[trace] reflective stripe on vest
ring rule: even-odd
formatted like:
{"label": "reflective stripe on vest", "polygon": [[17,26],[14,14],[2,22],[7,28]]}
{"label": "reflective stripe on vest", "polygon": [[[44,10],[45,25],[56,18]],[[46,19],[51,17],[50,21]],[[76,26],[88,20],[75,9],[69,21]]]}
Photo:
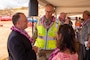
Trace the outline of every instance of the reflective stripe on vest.
{"label": "reflective stripe on vest", "polygon": [[34,46],[38,46],[40,49],[51,50],[55,49],[56,47],[56,40],[46,40],[49,42],[47,42],[47,46],[45,46],[46,44],[45,42],[47,41],[42,39],[41,38],[37,38],[36,42],[35,42]]}
{"label": "reflective stripe on vest", "polygon": [[[40,38],[44,40],[46,40],[46,38],[45,36],[38,36],[38,38]],[[56,38],[48,37],[47,38],[49,40],[56,40]]]}

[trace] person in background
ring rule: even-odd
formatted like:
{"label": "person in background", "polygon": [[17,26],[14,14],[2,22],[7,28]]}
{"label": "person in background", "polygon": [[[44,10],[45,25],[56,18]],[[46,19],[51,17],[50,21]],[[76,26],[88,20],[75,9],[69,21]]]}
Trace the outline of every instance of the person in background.
{"label": "person in background", "polygon": [[73,24],[70,17],[67,17],[67,18],[64,23],[65,24],[69,24],[71,27]]}
{"label": "person in background", "polygon": [[88,42],[86,40],[85,44],[86,43],[85,45],[86,47],[86,51],[85,60],[90,60],[90,35],[89,33]]}
{"label": "person in background", "polygon": [[61,12],[59,17],[58,18],[59,22],[60,20],[60,25],[63,25],[65,23],[66,19],[67,13]]}
{"label": "person in background", "polygon": [[81,18],[76,17],[75,25],[75,29],[78,33],[79,28],[80,30],[81,24]]}
{"label": "person in background", "polygon": [[24,13],[19,12],[15,14],[14,14],[12,18],[12,22],[14,26],[11,27],[11,31],[12,30],[8,38],[7,46],[8,54],[9,58],[8,56],[8,60],[37,60],[36,55],[35,51],[36,53],[38,48],[36,47],[32,47],[33,40],[28,34],[25,30],[27,28],[27,24],[28,22],[26,16],[25,17]]}
{"label": "person in background", "polygon": [[36,41],[34,45],[38,47],[39,48],[38,57],[39,55],[39,60],[48,60],[48,58],[53,50],[56,48],[56,38],[57,28],[58,30],[57,26],[56,19],[53,15],[54,11],[54,6],[50,4],[47,4],[45,7],[45,15],[42,17],[41,18],[37,24],[36,28],[37,28],[36,32],[34,33],[38,33],[36,34],[37,36],[37,39],[34,34],[33,36],[36,38]]}
{"label": "person in background", "polygon": [[79,17],[75,17],[75,21],[76,19],[75,24],[75,30],[77,41],[78,39],[78,34],[81,24],[79,19],[77,18]]}
{"label": "person in background", "polygon": [[58,18],[58,23],[59,25],[68,24],[71,26],[74,24],[71,22],[71,18],[69,17],[67,17],[67,13],[61,12],[59,17]]}
{"label": "person in background", "polygon": [[78,60],[78,55],[76,50],[75,41],[76,40],[75,37],[75,33],[73,28],[71,28],[73,27],[67,24],[63,24],[62,26],[61,24],[57,33],[57,47],[56,51],[52,52],[55,54],[52,58],[49,58],[49,60]]}
{"label": "person in background", "polygon": [[82,28],[79,33],[79,38],[78,38],[80,43],[80,47],[79,60],[90,60],[90,56],[89,58],[90,54],[90,37],[89,39],[90,35],[90,12],[86,10],[83,12],[83,18],[84,20],[82,24]]}

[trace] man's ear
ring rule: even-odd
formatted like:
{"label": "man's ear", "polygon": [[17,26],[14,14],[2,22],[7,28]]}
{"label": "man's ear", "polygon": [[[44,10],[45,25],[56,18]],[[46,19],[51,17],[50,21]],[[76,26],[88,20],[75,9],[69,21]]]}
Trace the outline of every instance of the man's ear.
{"label": "man's ear", "polygon": [[18,20],[17,25],[21,23],[19,22]]}
{"label": "man's ear", "polygon": [[16,24],[18,27],[20,24],[19,20]]}

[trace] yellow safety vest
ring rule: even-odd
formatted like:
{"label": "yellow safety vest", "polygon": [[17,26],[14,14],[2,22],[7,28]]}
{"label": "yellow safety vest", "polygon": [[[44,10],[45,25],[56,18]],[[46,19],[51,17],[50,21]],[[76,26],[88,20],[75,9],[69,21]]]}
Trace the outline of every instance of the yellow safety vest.
{"label": "yellow safety vest", "polygon": [[48,33],[45,27],[44,29],[44,26],[42,24],[38,25],[37,26],[38,34],[38,38],[36,39],[35,46],[36,46],[42,49],[51,50],[56,48],[56,39],[57,29],[58,31],[57,27],[57,23],[55,21],[52,26],[49,28]]}

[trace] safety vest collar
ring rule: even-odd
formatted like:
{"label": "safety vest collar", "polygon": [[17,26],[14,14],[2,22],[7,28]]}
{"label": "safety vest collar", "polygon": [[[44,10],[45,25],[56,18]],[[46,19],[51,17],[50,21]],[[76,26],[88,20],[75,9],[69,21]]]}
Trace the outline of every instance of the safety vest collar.
{"label": "safety vest collar", "polygon": [[53,16],[52,15],[52,20],[50,25],[46,26],[48,25],[44,24],[45,17],[44,15],[41,19],[41,23],[44,27],[45,28],[47,29],[51,27],[55,21],[55,17]]}

